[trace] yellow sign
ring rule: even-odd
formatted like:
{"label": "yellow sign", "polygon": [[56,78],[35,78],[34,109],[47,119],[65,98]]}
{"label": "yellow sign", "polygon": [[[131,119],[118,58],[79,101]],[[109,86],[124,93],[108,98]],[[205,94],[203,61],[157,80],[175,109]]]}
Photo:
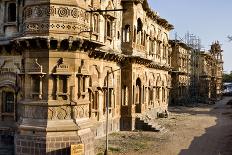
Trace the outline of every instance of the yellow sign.
{"label": "yellow sign", "polygon": [[76,145],[71,145],[71,152],[70,150],[71,154],[69,155],[84,155],[84,144],[74,144]]}

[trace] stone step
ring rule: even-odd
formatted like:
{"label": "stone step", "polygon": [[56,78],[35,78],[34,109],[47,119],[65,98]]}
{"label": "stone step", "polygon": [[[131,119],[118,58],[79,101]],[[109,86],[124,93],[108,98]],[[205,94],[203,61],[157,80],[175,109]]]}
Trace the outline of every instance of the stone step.
{"label": "stone step", "polygon": [[151,131],[160,132],[158,131],[163,131],[164,129],[162,126],[152,120],[153,119],[148,119],[147,117],[141,116],[139,117],[137,117],[136,122],[136,129],[140,130]]}

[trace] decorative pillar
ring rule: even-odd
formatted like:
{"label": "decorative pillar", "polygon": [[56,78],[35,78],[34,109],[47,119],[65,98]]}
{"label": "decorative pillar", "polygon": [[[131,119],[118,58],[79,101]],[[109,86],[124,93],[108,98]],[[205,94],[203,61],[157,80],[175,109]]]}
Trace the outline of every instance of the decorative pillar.
{"label": "decorative pillar", "polygon": [[43,88],[42,83],[42,79],[44,75],[40,75],[39,77],[40,79],[39,92],[39,99],[42,99],[42,90]]}
{"label": "decorative pillar", "polygon": [[70,95],[69,84],[69,76],[66,76],[67,80],[67,84],[66,88],[67,86],[66,95],[68,101],[70,99]]}
{"label": "decorative pillar", "polygon": [[30,93],[29,93],[31,100],[33,97],[33,92],[32,94],[33,90],[33,81],[32,76],[28,76],[30,79]]}
{"label": "decorative pillar", "polygon": [[96,100],[98,108],[98,112],[99,120],[102,120],[104,117],[103,108],[103,104],[101,103],[104,103],[104,93],[102,91],[98,91],[98,96],[96,96]]}
{"label": "decorative pillar", "polygon": [[155,99],[156,99],[155,95],[156,91],[155,92],[155,87],[152,87],[152,91],[153,89],[152,93],[153,97],[152,103],[153,109],[155,105]]}
{"label": "decorative pillar", "polygon": [[158,53],[157,49],[158,51],[158,46],[157,48],[158,45],[156,40],[154,40],[153,43],[153,49],[154,51],[153,52],[155,56],[155,60],[156,58]]}
{"label": "decorative pillar", "polygon": [[60,98],[59,97],[59,92],[58,94],[59,90],[59,75],[57,75],[56,78],[57,87],[56,90],[57,88],[56,93],[56,99]]}
{"label": "decorative pillar", "polygon": [[124,98],[124,105],[128,105],[128,87],[126,85],[124,92],[125,90],[124,95],[125,93]]}
{"label": "decorative pillar", "polygon": [[159,89],[159,107],[161,105],[162,101],[162,87],[157,88]]}
{"label": "decorative pillar", "polygon": [[69,48],[67,49],[71,50],[72,48],[73,40],[71,38],[68,40],[69,46]]}

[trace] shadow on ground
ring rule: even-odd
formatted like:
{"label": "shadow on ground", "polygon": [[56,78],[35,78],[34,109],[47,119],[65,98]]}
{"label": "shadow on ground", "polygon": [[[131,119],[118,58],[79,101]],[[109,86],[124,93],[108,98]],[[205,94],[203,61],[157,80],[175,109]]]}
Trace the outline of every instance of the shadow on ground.
{"label": "shadow on ground", "polygon": [[[212,107],[210,111],[204,110],[206,111],[185,110],[182,109],[182,107],[179,111],[178,109],[173,112],[178,113],[185,113],[193,115],[200,115],[198,114],[206,115],[210,115],[216,117],[216,125],[205,129],[205,133],[199,137],[194,137],[193,142],[192,140],[191,144],[188,149],[184,149],[180,151],[179,155],[231,155],[232,153],[232,107],[225,104],[232,98],[227,97],[220,101],[214,105],[212,105]],[[172,111],[172,108],[169,110]]]}

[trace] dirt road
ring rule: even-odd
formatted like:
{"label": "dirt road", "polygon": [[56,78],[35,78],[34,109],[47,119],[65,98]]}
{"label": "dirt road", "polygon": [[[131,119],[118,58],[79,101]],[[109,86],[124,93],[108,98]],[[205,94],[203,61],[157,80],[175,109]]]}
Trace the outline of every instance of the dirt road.
{"label": "dirt road", "polygon": [[[214,105],[200,105],[197,107],[172,107],[169,109],[170,113],[170,117],[167,119],[158,119],[159,124],[163,125],[166,129],[162,132],[154,133],[156,132],[123,132],[115,133],[110,135],[109,148],[113,154],[128,155],[232,155],[232,107],[226,104],[231,98],[227,97],[220,101]],[[103,153],[104,147],[104,138],[97,141],[96,149],[99,155]]]}

